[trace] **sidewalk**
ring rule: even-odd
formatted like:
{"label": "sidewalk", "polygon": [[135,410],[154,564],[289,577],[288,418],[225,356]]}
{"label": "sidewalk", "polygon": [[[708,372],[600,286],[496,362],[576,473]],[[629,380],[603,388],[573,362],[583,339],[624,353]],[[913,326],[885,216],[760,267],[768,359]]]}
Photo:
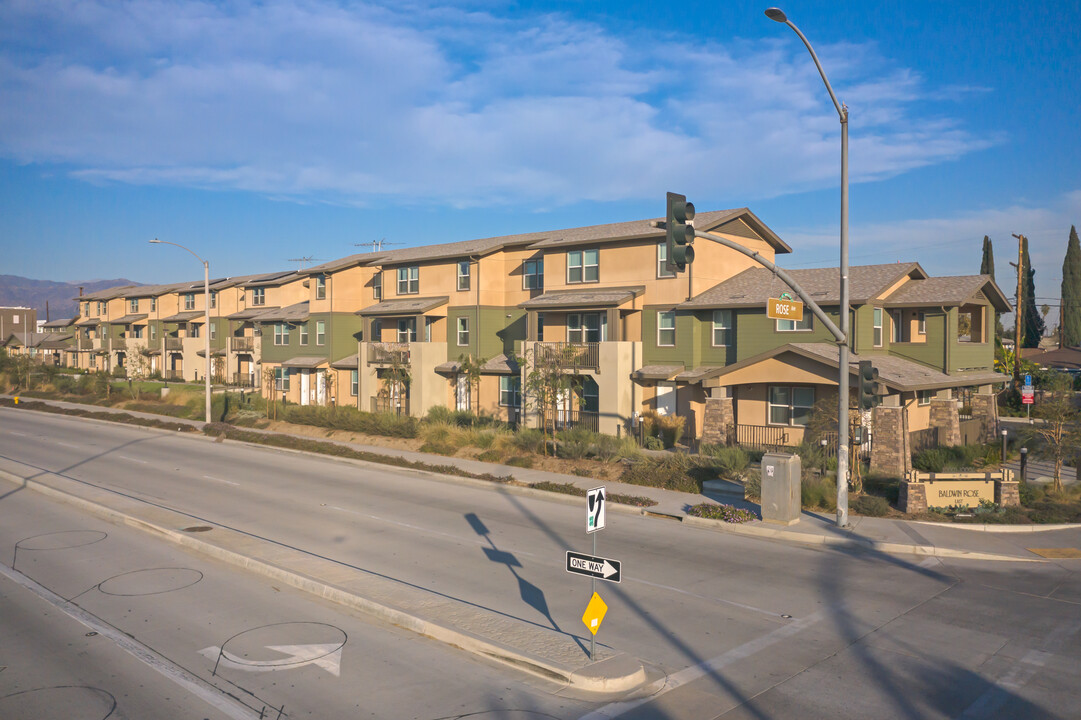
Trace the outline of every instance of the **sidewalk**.
{"label": "sidewalk", "polygon": [[[283,582],[380,619],[565,686],[567,691],[599,696],[626,693],[656,679],[638,659],[600,647],[595,662],[584,655],[572,636],[529,624],[310,552],[220,526],[200,527],[187,515],[54,475],[42,474],[29,481],[0,471],[1,478],[71,503],[110,521],[138,527],[191,550]],[[680,521],[691,531],[716,531],[789,543],[916,556],[992,561],[1047,562],[1027,547],[1061,550],[1081,554],[1081,526],[1056,529],[1036,526],[1008,527],[1015,532],[991,532],[1003,526],[955,526],[852,516],[850,528],[836,528],[834,517],[805,511],[796,526],[778,526],[757,521],[740,525],[687,516],[688,507],[704,502],[732,504],[757,511],[759,507],[740,498],[736,484],[710,483],[715,488],[699,495],[607,481],[608,492],[649,497],[658,504],[644,509],[611,503],[609,510]],[[599,483],[593,479],[374,446],[338,443],[359,450],[440,465],[451,465],[477,474],[511,475],[521,483],[541,482],[570,483],[585,490]],[[545,497],[558,502],[584,504],[581,498],[468,478],[433,474],[435,480]],[[177,420],[178,427],[202,427],[202,422]],[[66,403],[51,403],[105,412],[109,409]],[[162,418],[144,413],[128,413],[144,417]]]}

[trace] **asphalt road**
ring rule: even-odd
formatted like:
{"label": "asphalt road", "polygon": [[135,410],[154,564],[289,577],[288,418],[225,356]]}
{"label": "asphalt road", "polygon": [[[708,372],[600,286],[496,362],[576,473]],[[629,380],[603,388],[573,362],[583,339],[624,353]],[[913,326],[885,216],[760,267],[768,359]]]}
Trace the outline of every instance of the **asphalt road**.
{"label": "asphalt road", "polygon": [[[560,700],[536,681],[489,668],[554,717],[699,718],[1072,718],[1081,699],[1081,562],[1033,564],[921,561],[875,553],[813,549],[721,534],[656,519],[611,513],[598,539],[598,554],[623,561],[622,584],[597,583],[609,609],[597,642],[639,657],[668,675],[664,689],[653,697],[620,703],[583,703]],[[44,469],[135,496],[205,519],[323,555],[582,638],[588,637],[580,619],[589,597],[589,581],[564,572],[565,550],[592,551],[582,508],[441,481],[415,473],[28,412],[2,409],[0,413],[0,468],[25,477]],[[0,519],[6,529],[16,493],[0,500]],[[433,714],[374,715],[380,717],[454,717],[446,707]],[[242,615],[248,601],[243,593],[228,596]],[[0,697],[8,694],[4,673],[0,673]],[[441,661],[417,658],[415,668]],[[238,583],[243,574],[221,570]]]}

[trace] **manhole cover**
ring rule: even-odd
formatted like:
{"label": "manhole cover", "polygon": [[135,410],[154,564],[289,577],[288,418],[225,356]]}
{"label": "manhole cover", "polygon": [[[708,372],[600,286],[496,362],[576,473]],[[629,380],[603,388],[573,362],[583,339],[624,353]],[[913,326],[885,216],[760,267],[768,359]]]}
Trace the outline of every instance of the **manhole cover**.
{"label": "manhole cover", "polygon": [[191,527],[183,528],[182,531],[191,533],[204,532],[211,531],[213,528],[209,526],[193,526]]}

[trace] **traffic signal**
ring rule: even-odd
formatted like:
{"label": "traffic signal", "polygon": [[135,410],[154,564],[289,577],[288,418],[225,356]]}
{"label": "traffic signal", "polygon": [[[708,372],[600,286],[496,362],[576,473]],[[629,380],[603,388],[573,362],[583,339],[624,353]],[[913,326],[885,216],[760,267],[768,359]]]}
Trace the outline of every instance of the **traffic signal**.
{"label": "traffic signal", "polygon": [[687,202],[685,195],[668,192],[667,197],[666,240],[666,269],[673,272],[686,270],[686,265],[693,262],[694,256],[693,246],[694,228],[687,224],[695,215],[694,204]]}
{"label": "traffic signal", "polygon": [[878,370],[873,367],[871,360],[864,360],[859,362],[859,409],[864,411],[872,409],[881,403],[881,398],[878,392],[878,380],[879,374]]}

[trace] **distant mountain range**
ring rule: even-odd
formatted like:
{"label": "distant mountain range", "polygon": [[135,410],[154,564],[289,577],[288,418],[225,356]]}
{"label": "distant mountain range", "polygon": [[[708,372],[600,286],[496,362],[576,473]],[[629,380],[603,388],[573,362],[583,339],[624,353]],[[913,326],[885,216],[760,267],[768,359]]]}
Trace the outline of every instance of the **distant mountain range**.
{"label": "distant mountain range", "polygon": [[116,286],[141,284],[127,279],[97,280],[69,283],[44,280],[38,280],[9,275],[0,275],[0,306],[22,306],[36,308],[39,320],[46,320],[46,303],[48,303],[48,315],[51,320],[74,317],[77,313],[77,298],[81,286],[84,294]]}

